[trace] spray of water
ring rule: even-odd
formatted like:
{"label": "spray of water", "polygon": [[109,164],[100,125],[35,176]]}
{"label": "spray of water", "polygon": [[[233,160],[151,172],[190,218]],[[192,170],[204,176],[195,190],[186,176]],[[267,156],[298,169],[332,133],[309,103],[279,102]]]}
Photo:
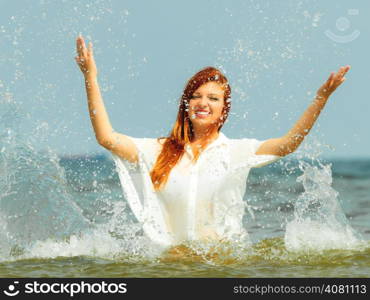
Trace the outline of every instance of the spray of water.
{"label": "spray of water", "polygon": [[357,249],[363,242],[361,238],[350,225],[343,211],[338,198],[338,193],[331,187],[332,181],[331,164],[325,165],[318,161],[318,166],[311,165],[304,161],[300,161],[299,167],[303,174],[297,178],[297,181],[303,184],[304,191],[298,198],[295,204],[294,215],[294,219],[287,224],[285,235],[285,245],[288,250],[295,251],[319,251],[333,249]]}

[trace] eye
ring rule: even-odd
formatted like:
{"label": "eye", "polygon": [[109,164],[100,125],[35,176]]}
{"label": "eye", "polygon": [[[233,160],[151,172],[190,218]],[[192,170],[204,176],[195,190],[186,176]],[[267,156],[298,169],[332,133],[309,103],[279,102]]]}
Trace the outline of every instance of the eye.
{"label": "eye", "polygon": [[209,99],[216,100],[220,100],[217,98],[212,97]]}
{"label": "eye", "polygon": [[191,95],[191,99],[198,98],[200,97],[198,96],[193,95],[192,97]]}

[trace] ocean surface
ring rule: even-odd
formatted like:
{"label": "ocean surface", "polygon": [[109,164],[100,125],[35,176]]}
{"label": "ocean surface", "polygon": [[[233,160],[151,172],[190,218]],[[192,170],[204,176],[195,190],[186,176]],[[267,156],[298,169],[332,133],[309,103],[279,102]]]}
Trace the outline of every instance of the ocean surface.
{"label": "ocean surface", "polygon": [[287,157],[271,165],[251,171],[244,200],[248,204],[243,222],[249,233],[251,241],[251,246],[242,245],[237,242],[225,245],[211,244],[187,244],[170,253],[159,249],[144,237],[140,226],[133,217],[122,194],[119,180],[110,153],[92,156],[58,157],[53,151],[37,152],[27,143],[22,143],[9,131],[2,134],[0,146],[0,277],[370,277],[370,159],[303,160]]}

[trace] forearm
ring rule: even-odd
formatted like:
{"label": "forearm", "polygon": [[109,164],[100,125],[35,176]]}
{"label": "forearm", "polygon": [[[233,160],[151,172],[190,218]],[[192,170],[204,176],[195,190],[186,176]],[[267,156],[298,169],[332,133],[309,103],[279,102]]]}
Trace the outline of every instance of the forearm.
{"label": "forearm", "polygon": [[318,97],[317,95],[313,101],[300,118],[295,124],[292,128],[284,137],[286,141],[286,147],[288,148],[288,152],[293,152],[297,149],[304,139],[307,134],[308,134],[315,123],[317,119],[325,105],[329,97]]}
{"label": "forearm", "polygon": [[338,86],[344,82],[345,78],[344,76],[351,66],[347,66],[341,67],[337,73],[332,72],[327,80],[318,90],[315,98],[311,104],[306,110],[301,117],[287,134],[282,137],[267,140],[257,149],[256,154],[258,155],[269,154],[281,156],[284,156],[293,152],[297,149],[311,129],[316,121],[331,94],[335,91]]}
{"label": "forearm", "polygon": [[109,120],[100,91],[97,78],[96,76],[85,76],[85,84],[87,96],[89,113],[92,124],[95,134],[97,141],[102,145],[112,135],[113,131],[112,127]]}

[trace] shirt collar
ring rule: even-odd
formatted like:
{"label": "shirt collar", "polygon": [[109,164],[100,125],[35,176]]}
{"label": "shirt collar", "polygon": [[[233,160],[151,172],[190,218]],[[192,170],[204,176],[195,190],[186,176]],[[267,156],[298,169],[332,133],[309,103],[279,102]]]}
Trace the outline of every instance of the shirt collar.
{"label": "shirt collar", "polygon": [[219,134],[218,138],[208,145],[205,150],[208,150],[219,145],[223,144],[227,144],[229,139],[220,131]]}
{"label": "shirt collar", "polygon": [[[211,149],[220,145],[227,145],[229,141],[229,140],[220,130],[218,137],[214,141],[207,145],[203,152],[201,153],[203,153]],[[191,156],[193,156],[192,150],[189,144],[185,146],[185,151]]]}

